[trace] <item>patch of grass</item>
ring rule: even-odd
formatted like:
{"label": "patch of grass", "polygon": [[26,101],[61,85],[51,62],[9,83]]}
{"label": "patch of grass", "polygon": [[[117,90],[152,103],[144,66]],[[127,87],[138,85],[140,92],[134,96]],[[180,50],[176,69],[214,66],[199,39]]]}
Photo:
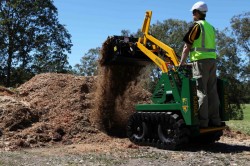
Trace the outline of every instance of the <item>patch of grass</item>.
{"label": "patch of grass", "polygon": [[231,120],[225,123],[231,128],[231,129],[239,131],[246,134],[250,135],[250,104],[246,104],[245,107],[244,111],[243,109],[244,115],[244,119],[242,120]]}
{"label": "patch of grass", "polygon": [[246,120],[250,121],[250,104],[246,104],[245,106],[247,107],[244,109],[244,120]]}

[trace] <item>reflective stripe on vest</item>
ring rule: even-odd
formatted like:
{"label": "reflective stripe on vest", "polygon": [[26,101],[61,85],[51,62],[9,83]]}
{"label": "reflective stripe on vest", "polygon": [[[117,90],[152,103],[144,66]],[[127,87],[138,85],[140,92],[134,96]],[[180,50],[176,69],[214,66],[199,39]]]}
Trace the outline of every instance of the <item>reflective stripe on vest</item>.
{"label": "reflective stripe on vest", "polygon": [[201,48],[194,47],[196,48],[193,48],[189,51],[193,52],[191,51],[196,51],[209,52],[215,52],[217,50],[213,49]]}
{"label": "reflective stripe on vest", "polygon": [[[205,21],[202,20],[195,22],[198,23],[201,29],[201,31],[200,35],[198,39],[194,41],[193,45],[190,51],[191,55],[190,57],[191,61],[194,61],[202,59],[213,58],[215,59],[216,58],[215,47],[215,31],[214,27],[213,27],[208,23]],[[208,40],[206,44],[206,37],[210,37],[211,38],[211,42],[208,42]],[[212,34],[212,36],[207,36],[208,34]],[[206,31],[204,26],[204,25],[206,26]],[[208,31],[207,33],[205,32]]]}

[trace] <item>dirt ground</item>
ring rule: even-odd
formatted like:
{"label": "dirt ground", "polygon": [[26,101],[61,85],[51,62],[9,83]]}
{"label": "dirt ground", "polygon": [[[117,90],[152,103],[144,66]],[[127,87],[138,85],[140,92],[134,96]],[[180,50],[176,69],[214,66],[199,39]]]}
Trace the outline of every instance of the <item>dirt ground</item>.
{"label": "dirt ground", "polygon": [[133,144],[126,138],[118,138],[110,137],[102,133],[96,134],[94,138],[91,138],[91,142],[81,142],[77,144],[65,145],[56,145],[40,148],[24,148],[13,151],[5,151],[1,150],[0,155],[0,165],[12,166],[21,165],[23,166],[30,165],[42,166],[47,165],[53,166],[64,165],[62,166],[71,165],[92,165],[96,166],[105,165],[142,166],[140,165],[160,166],[164,165],[175,166],[187,166],[185,165],[195,166],[199,165],[206,166],[214,165],[223,166],[246,166],[250,165],[250,141],[249,136],[235,132],[231,132],[223,136],[219,142],[209,146],[205,146],[193,145],[186,149],[179,151],[174,151],[162,150],[150,147],[140,147]]}

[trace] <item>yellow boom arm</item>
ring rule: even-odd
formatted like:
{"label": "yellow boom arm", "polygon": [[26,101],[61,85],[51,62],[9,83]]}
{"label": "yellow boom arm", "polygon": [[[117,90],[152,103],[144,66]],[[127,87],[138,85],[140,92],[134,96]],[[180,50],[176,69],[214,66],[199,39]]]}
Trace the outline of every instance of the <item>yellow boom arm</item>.
{"label": "yellow boom arm", "polygon": [[[179,61],[176,55],[174,50],[170,47],[152,36],[148,33],[150,25],[150,23],[152,15],[152,11],[146,11],[146,13],[142,29],[143,36],[139,38],[137,43],[137,47],[154,62],[162,71],[164,73],[168,72],[168,63],[156,55],[155,52],[160,48],[165,51],[166,58],[168,62],[169,62],[175,66],[177,66],[179,65]],[[148,41],[151,41],[153,44],[153,50],[149,50],[146,46],[146,45]]]}

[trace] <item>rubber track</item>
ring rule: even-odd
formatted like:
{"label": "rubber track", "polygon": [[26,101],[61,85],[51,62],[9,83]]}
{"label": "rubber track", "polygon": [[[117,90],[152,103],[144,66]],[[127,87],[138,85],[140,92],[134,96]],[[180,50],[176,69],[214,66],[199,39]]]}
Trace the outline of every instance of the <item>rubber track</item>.
{"label": "rubber track", "polygon": [[[128,122],[127,131],[128,138],[134,143],[140,145],[147,146],[151,146],[163,149],[175,150],[180,148],[183,144],[188,142],[188,138],[189,131],[186,127],[184,123],[184,120],[177,114],[173,112],[137,112],[131,116]],[[166,128],[170,131],[170,135],[168,137],[168,134],[164,135],[161,131],[165,129]],[[159,130],[159,125],[161,126],[161,130]],[[140,124],[144,123],[144,127]],[[136,129],[140,129],[138,133]],[[161,133],[160,135],[159,137],[159,133]],[[146,128],[145,126],[146,123]],[[137,136],[139,135],[140,137]]]}

